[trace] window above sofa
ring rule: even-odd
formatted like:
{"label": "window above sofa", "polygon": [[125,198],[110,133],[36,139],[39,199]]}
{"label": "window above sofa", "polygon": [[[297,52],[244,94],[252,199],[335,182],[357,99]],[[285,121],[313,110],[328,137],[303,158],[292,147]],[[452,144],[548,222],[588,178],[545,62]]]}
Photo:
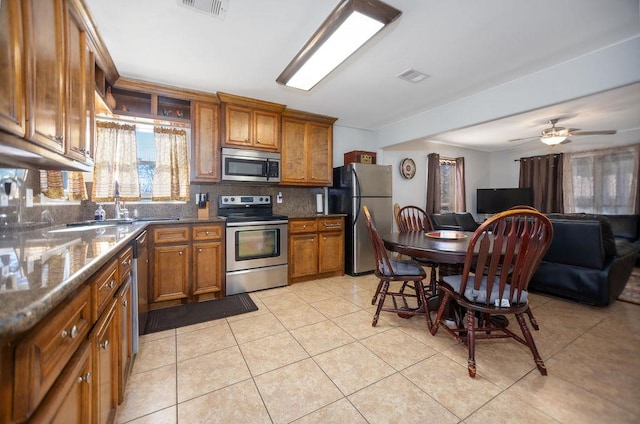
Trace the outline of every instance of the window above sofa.
{"label": "window above sofa", "polygon": [[634,214],[638,191],[638,184],[640,149],[640,144],[629,146],[585,152],[565,154],[563,192],[564,190],[564,208],[566,213],[576,213],[580,212],[604,214]]}

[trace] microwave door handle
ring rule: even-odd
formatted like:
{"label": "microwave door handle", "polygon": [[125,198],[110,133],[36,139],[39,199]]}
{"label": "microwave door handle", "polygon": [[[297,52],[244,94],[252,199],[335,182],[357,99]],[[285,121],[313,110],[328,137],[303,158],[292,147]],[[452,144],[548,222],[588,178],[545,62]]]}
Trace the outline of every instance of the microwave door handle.
{"label": "microwave door handle", "polygon": [[269,181],[270,175],[270,168],[269,163],[270,161],[267,157],[265,165],[266,167],[266,168],[264,173],[266,177],[266,181]]}

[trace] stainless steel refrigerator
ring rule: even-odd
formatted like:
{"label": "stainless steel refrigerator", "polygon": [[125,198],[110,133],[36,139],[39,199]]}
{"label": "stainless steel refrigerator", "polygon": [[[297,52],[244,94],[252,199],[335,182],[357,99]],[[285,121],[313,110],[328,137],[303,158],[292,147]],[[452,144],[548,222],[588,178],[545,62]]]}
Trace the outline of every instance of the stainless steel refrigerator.
{"label": "stainless steel refrigerator", "polygon": [[328,204],[330,213],[346,213],[345,228],[345,272],[350,275],[358,275],[372,272],[375,267],[374,252],[367,232],[366,221],[363,210],[363,206],[367,206],[373,217],[378,230],[381,234],[393,231],[392,182],[392,166],[356,163],[352,163],[345,166],[334,168],[333,181],[333,187],[329,189],[329,195]]}

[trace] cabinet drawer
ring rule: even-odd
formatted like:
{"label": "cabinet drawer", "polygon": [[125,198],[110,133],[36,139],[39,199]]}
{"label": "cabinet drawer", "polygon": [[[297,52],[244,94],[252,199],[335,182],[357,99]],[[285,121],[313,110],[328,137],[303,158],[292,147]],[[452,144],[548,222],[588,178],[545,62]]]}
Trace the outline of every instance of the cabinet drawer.
{"label": "cabinet drawer", "polygon": [[185,242],[189,241],[189,225],[183,225],[185,226],[180,226],[157,228],[153,230],[153,240],[155,244],[168,243]]}
{"label": "cabinet drawer", "polygon": [[113,298],[118,288],[118,259],[114,259],[108,263],[90,279],[89,285],[91,286],[93,302],[92,315],[92,323],[95,323],[107,304],[108,301]]}
{"label": "cabinet drawer", "polygon": [[317,221],[314,219],[307,220],[289,220],[289,233],[292,234],[299,233],[316,232],[318,227],[317,226]]}
{"label": "cabinet drawer", "polygon": [[343,222],[344,222],[342,218],[319,218],[319,226],[318,231],[342,231],[344,226]]}
{"label": "cabinet drawer", "polygon": [[91,326],[91,291],[89,286],[84,285],[70,298],[50,314],[22,341],[17,345],[15,354],[14,407],[14,419],[21,422],[29,416],[44,397],[87,335]]}
{"label": "cabinet drawer", "polygon": [[119,277],[118,282],[121,283],[125,281],[127,277],[130,273],[132,269],[133,259],[133,249],[131,246],[122,251],[118,256],[118,273]]}
{"label": "cabinet drawer", "polygon": [[194,241],[209,240],[216,240],[222,238],[222,225],[206,225],[205,226],[199,225],[192,227],[192,237]]}

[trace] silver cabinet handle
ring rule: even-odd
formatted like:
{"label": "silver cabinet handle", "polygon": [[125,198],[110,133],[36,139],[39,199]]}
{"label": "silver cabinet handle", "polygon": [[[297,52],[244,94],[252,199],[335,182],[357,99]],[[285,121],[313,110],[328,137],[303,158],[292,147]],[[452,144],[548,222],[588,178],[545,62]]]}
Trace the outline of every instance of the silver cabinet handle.
{"label": "silver cabinet handle", "polygon": [[123,300],[123,306],[126,307],[128,306],[128,302],[127,300]]}
{"label": "silver cabinet handle", "polygon": [[78,377],[78,383],[90,383],[92,374],[90,373],[92,372],[87,372],[85,375],[81,376]]}
{"label": "silver cabinet handle", "polygon": [[63,330],[61,333],[61,338],[65,339],[63,338],[69,337],[70,339],[74,339],[76,338],[78,334],[78,330],[77,325],[73,325],[71,329],[69,330]]}
{"label": "silver cabinet handle", "polygon": [[123,264],[129,266],[132,264],[132,260],[130,258],[125,261],[123,261]]}
{"label": "silver cabinet handle", "polygon": [[198,248],[198,252],[201,253],[202,251],[202,249],[200,248]]}
{"label": "silver cabinet handle", "polygon": [[179,251],[179,255],[183,255],[183,254],[182,250],[180,253]]}
{"label": "silver cabinet handle", "polygon": [[116,283],[114,279],[112,279],[107,285],[107,286],[109,289],[113,289],[114,288]]}
{"label": "silver cabinet handle", "polygon": [[100,347],[104,350],[106,350],[108,348],[109,344],[109,340],[106,340],[100,343]]}

